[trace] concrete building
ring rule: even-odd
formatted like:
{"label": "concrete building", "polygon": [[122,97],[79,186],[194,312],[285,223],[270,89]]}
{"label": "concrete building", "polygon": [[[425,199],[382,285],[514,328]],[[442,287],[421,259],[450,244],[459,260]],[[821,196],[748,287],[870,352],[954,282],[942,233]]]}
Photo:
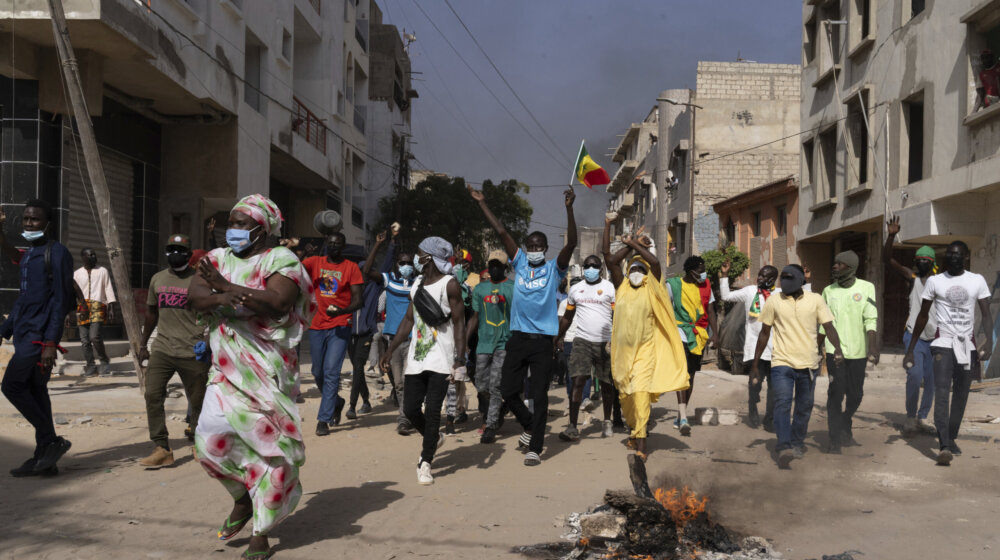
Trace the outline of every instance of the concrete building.
{"label": "concrete building", "polygon": [[1000,68],[983,69],[979,54],[986,48],[1000,53],[1000,0],[901,1],[809,0],[802,3],[803,25],[802,118],[800,206],[800,253],[815,272],[814,286],[826,285],[833,254],[850,248],[862,255],[861,275],[876,283],[882,309],[880,330],[887,345],[900,342],[906,316],[906,286],[881,267],[884,224],[888,214],[901,218],[902,261],[911,263],[913,248],[926,243],[942,247],[954,238],[966,241],[972,249],[972,269],[995,281],[1000,263],[996,242],[1000,225],[1000,102],[982,108],[980,93],[984,80],[997,79]]}
{"label": "concrete building", "polygon": [[[216,242],[222,242],[226,216],[236,199],[250,193],[270,194],[287,217],[281,235],[315,236],[311,223],[315,211],[329,208],[341,211],[350,243],[364,242],[368,214],[363,194],[372,162],[367,144],[369,84],[369,18],[379,10],[370,0],[65,0],[64,5],[118,221],[135,289],[144,287],[153,273],[164,266],[161,241],[174,230],[189,233],[197,246],[205,244],[205,222],[217,218]],[[58,236],[75,252],[89,246],[104,252],[76,136],[63,116],[67,113],[47,0],[20,0],[0,7],[0,72],[3,142],[0,200],[9,217],[21,214],[19,204],[33,196],[45,197],[59,207]],[[4,267],[0,299],[9,304],[17,291],[10,267]]]}

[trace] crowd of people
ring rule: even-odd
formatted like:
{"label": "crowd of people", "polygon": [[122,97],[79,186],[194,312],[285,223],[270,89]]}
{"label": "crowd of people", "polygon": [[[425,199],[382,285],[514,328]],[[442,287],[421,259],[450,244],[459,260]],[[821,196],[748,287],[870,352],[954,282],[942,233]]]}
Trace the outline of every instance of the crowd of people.
{"label": "crowd of people", "polygon": [[[611,220],[605,222],[600,254],[583,258],[581,278],[567,278],[577,241],[573,189],[565,192],[567,240],[553,260],[545,233],[532,232],[521,247],[490,209],[483,193],[469,189],[501,248],[488,254],[484,271],[474,274],[470,254],[435,236],[427,237],[411,252],[397,244],[398,226],[378,234],[368,255],[349,255],[345,235],[330,231],[319,254],[295,253],[295,243],[273,243],[283,220],[279,207],[261,194],[242,198],[229,213],[225,247],[197,252],[185,233],[170,234],[165,245],[167,268],[151,277],[139,359],[145,366],[145,396],[152,453],[138,464],[155,469],[174,463],[163,409],[170,378],[177,372],[189,399],[188,430],[198,462],[228,490],[235,504],[217,533],[225,541],[252,523],[253,533],[244,558],[269,558],[268,533],[294,510],[302,494],[298,471],[306,460],[301,418],[300,343],[308,339],[314,381],[320,395],[315,434],[324,437],[344,421],[373,411],[365,367],[372,357],[389,380],[399,435],[421,434],[416,482],[433,484],[433,457],[455,425],[467,419],[464,384],[474,382],[481,444],[496,443],[508,412],[519,425],[518,443],[526,467],[542,464],[552,379],[567,386],[568,424],[558,438],[569,443],[581,441],[581,413],[602,406],[601,438],[627,431],[627,445],[639,460],[647,460],[652,405],[665,393],[675,392],[679,411],[671,426],[683,437],[692,437],[687,407],[706,349],[719,344],[715,294],[701,257],[687,258],[681,276],[667,278],[644,229],[621,236],[621,247],[612,253]],[[875,285],[858,277],[859,255],[847,250],[833,258],[833,282],[820,293],[812,292],[809,272],[797,264],[759,269],[755,284],[736,289],[729,285],[729,262],[718,271],[720,299],[741,304],[745,314],[744,358],[749,371],[747,423],[776,433],[778,467],[786,468],[803,455],[818,373],[824,358],[829,377],[827,400],[829,454],[855,444],[852,420],[862,401],[867,366],[879,363]],[[50,236],[51,205],[39,199],[27,202],[22,219],[25,250],[17,250],[0,230],[0,248],[20,269],[20,294],[0,333],[13,341],[15,350],[4,375],[1,391],[36,430],[35,452],[12,476],[52,476],[72,443],[56,434],[47,388],[68,313],[76,307],[86,375],[107,374],[109,360],[102,343],[101,326],[117,311],[110,277],[90,248],[81,252],[84,266],[74,272],[72,254]],[[899,220],[889,221],[884,264],[911,283],[906,333],[906,430],[937,433],[940,465],[948,465],[961,451],[955,443],[971,384],[992,349],[990,292],[982,276],[967,270],[969,249],[961,240],[948,245],[939,274],[933,247],[920,247],[912,270],[891,257]],[[351,359],[351,390],[348,400],[339,394],[344,357]],[[984,344],[977,346],[973,329],[976,306],[982,314]],[[764,416],[757,408],[766,382]]]}

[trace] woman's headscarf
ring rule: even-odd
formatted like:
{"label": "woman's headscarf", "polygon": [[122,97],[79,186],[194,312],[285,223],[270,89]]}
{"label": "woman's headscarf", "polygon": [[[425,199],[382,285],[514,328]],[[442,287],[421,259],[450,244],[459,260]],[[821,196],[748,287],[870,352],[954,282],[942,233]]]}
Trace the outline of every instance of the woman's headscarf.
{"label": "woman's headscarf", "polygon": [[449,260],[454,255],[453,246],[441,237],[432,236],[424,239],[419,245],[419,249],[430,255],[433,259],[436,267],[444,274],[450,274],[453,268]]}
{"label": "woman's headscarf", "polygon": [[282,213],[276,204],[268,198],[259,194],[254,194],[246,196],[242,199],[233,207],[232,211],[239,211],[248,215],[262,227],[267,234],[277,229],[284,220]]}

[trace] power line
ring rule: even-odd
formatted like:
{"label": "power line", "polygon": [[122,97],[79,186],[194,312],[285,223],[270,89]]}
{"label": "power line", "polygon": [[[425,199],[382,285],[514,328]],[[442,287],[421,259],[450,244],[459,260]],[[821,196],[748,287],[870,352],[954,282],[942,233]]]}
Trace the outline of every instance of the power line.
{"label": "power line", "polygon": [[542,132],[549,141],[564,158],[567,162],[572,160],[560,148],[558,143],[551,137],[545,128],[539,121],[493,61],[451,4],[450,0],[445,0],[446,5],[455,16],[480,51],[500,78],[520,104],[525,111]]}

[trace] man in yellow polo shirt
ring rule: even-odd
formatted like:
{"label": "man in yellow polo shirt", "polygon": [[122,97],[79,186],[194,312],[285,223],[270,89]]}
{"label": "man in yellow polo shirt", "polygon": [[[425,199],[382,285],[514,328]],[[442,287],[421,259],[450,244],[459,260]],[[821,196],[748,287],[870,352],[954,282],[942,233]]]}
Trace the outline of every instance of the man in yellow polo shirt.
{"label": "man in yellow polo shirt", "polygon": [[[804,442],[812,409],[816,375],[820,364],[820,347],[817,341],[817,329],[821,325],[834,349],[834,361],[838,366],[843,364],[844,358],[837,331],[833,324],[834,317],[820,295],[802,291],[806,276],[801,266],[793,264],[785,267],[780,274],[781,293],[767,300],[760,315],[761,328],[751,370],[752,383],[759,383],[759,361],[768,344],[773,327],[775,338],[772,351],[771,381],[774,393],[774,422],[777,438],[778,466],[786,470],[793,459],[802,457],[805,451]],[[794,400],[794,415],[791,409]]]}

